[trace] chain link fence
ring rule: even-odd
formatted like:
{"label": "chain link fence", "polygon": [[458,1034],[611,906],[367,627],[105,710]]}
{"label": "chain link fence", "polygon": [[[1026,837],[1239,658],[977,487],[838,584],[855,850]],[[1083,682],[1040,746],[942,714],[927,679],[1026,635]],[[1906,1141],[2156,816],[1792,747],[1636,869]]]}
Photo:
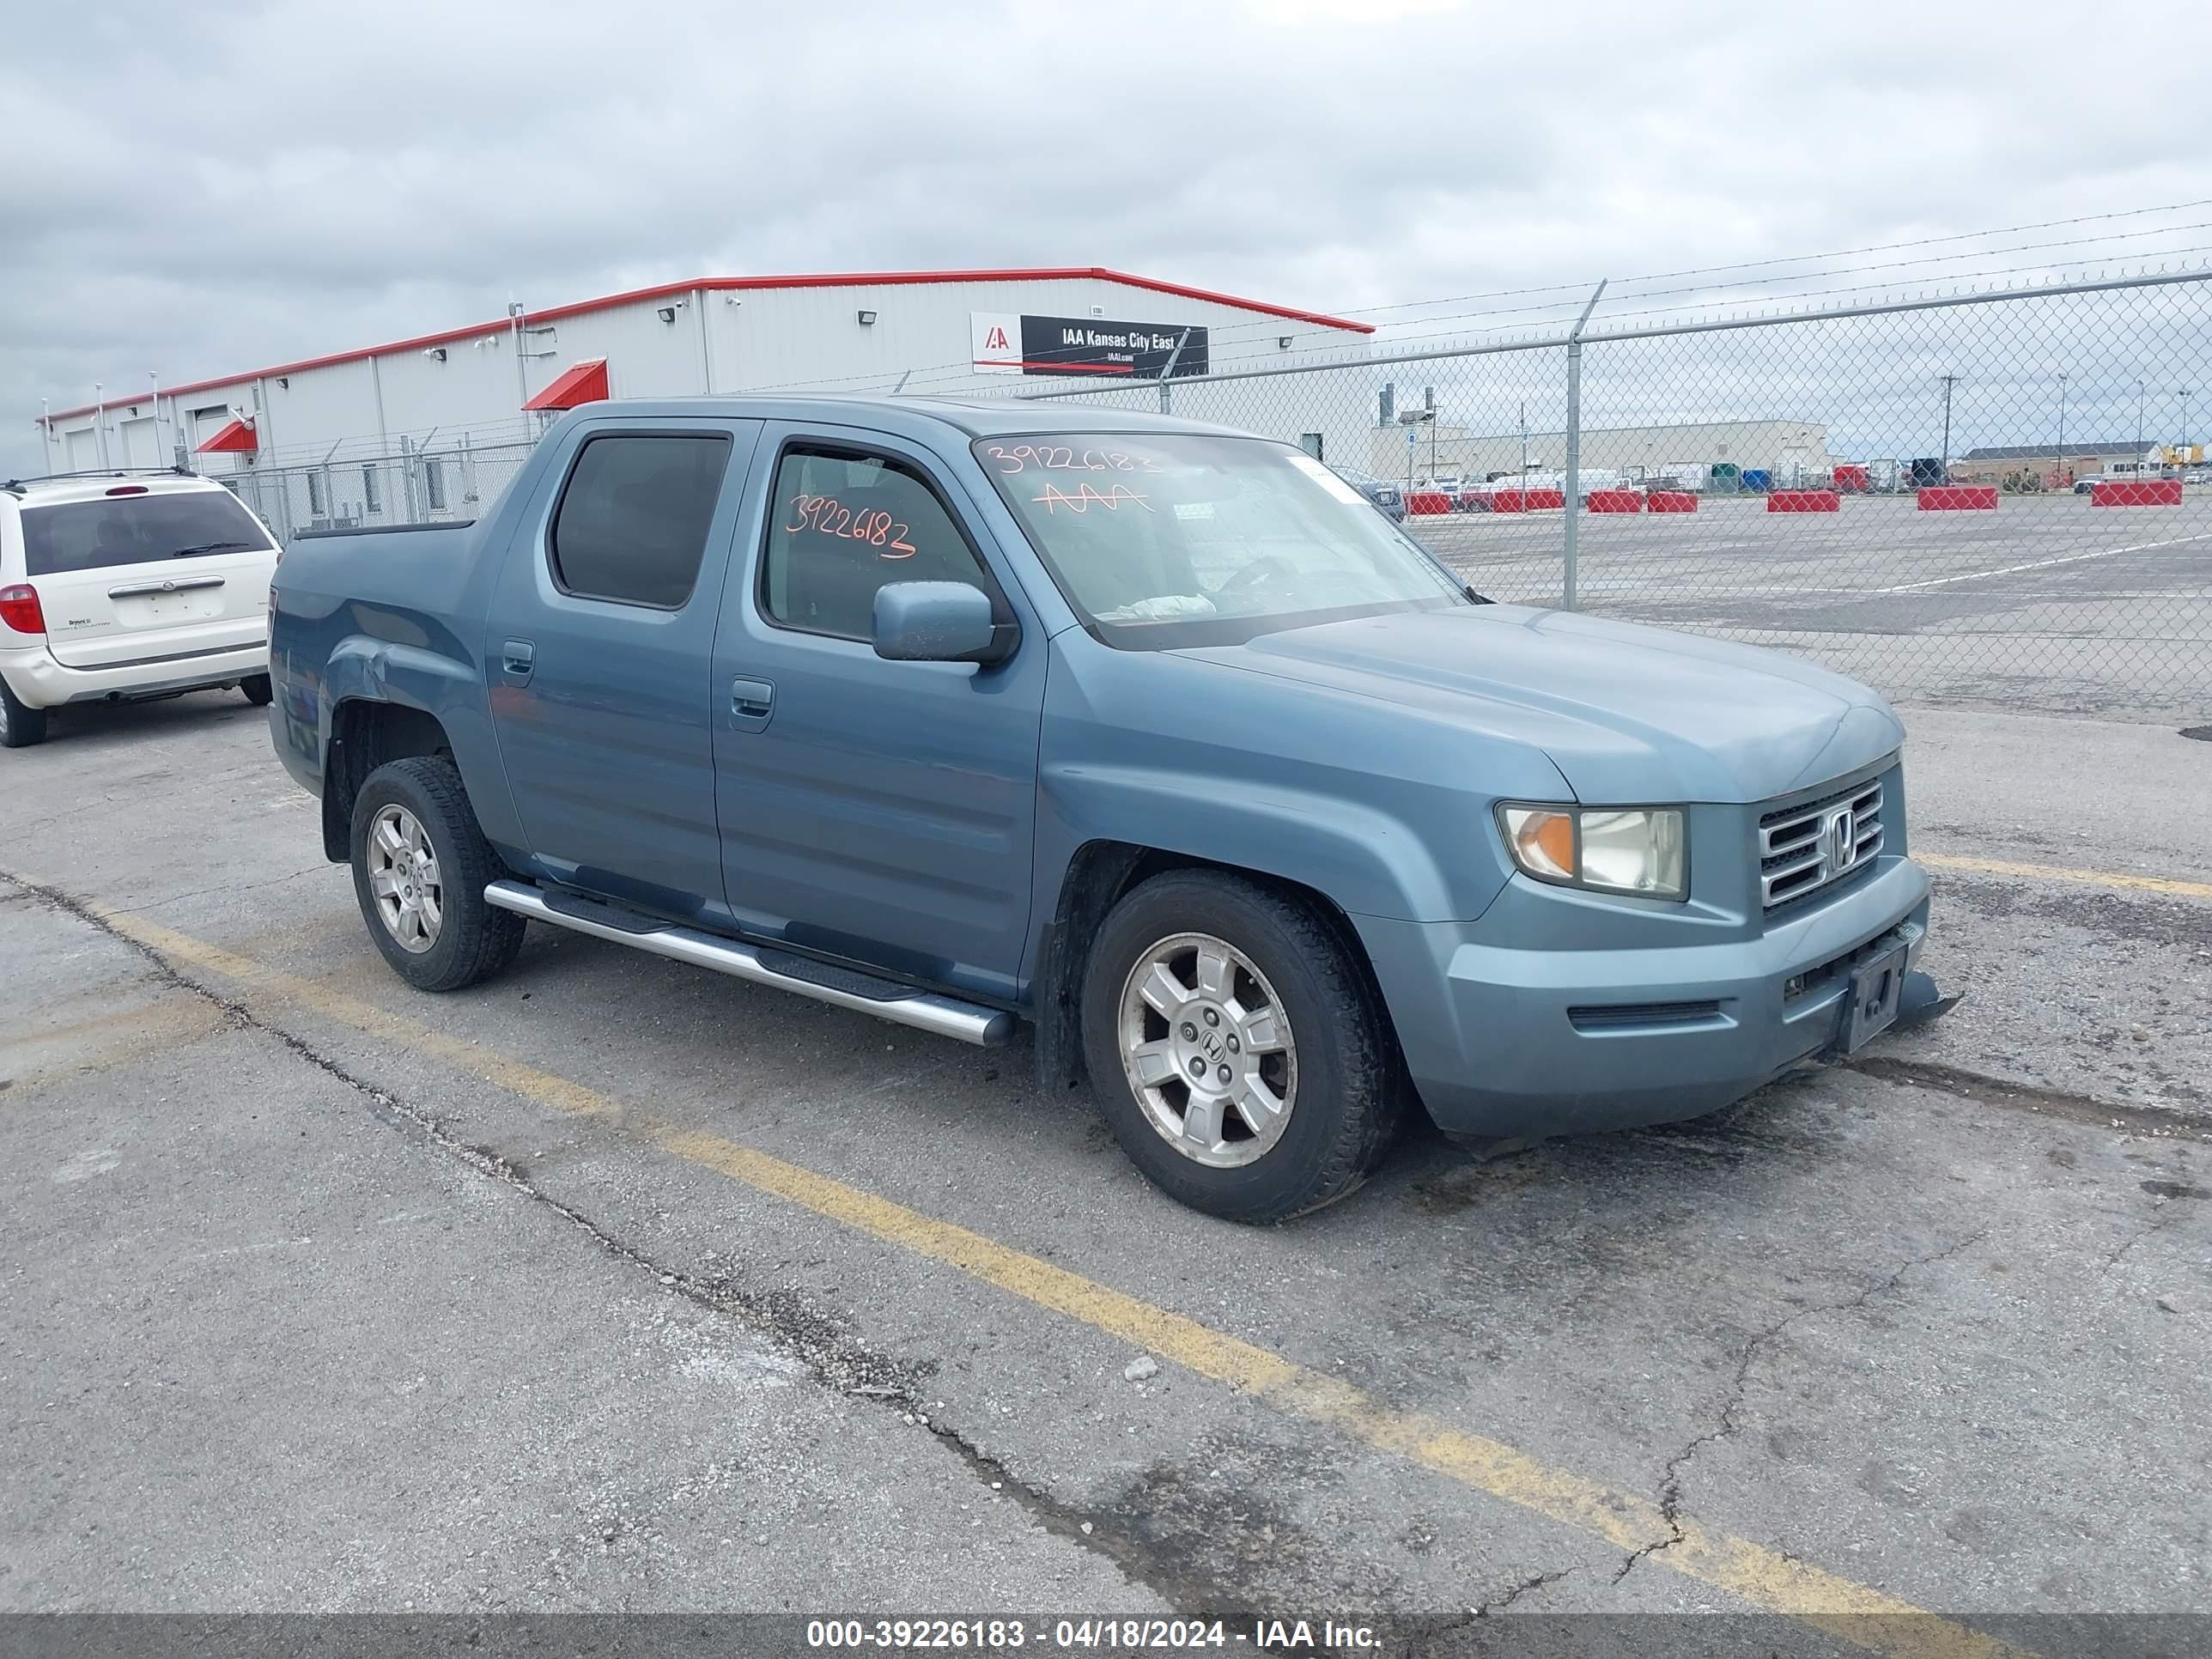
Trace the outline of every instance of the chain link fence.
{"label": "chain link fence", "polygon": [[[1170,410],[1298,442],[1405,514],[1406,530],[1489,598],[1590,611],[1791,650],[1907,699],[1978,702],[2147,720],[2203,716],[2212,702],[2212,471],[2191,428],[2191,402],[2212,387],[2212,275],[2199,271],[1759,317],[1657,319],[1599,291],[1576,325],[1540,337],[1415,350],[1402,340],[1322,362],[1273,366],[1261,349],[1216,350],[1212,374],[1142,384],[978,381],[939,391],[1049,400],[1077,430],[1085,404]],[[475,442],[466,434],[386,455],[251,469],[227,478],[278,533],[480,517],[524,462],[528,441]]]}
{"label": "chain link fence", "polygon": [[2212,474],[2190,428],[2190,403],[2212,380],[2212,279],[2199,272],[1753,318],[1651,323],[1598,301],[1578,325],[1543,338],[1431,352],[1377,349],[1364,371],[1255,368],[1160,384],[1031,392],[1029,398],[1171,410],[1301,442],[1375,493],[1396,492],[1409,532],[1490,598],[1583,610],[1795,651],[1903,697],[2000,703],[2137,719],[2203,714],[2212,702]]}
{"label": "chain link fence", "polygon": [[521,466],[534,446],[530,441],[476,443],[465,436],[442,445],[417,446],[403,438],[400,453],[241,469],[220,476],[283,542],[299,531],[380,527],[474,520],[483,515]]}

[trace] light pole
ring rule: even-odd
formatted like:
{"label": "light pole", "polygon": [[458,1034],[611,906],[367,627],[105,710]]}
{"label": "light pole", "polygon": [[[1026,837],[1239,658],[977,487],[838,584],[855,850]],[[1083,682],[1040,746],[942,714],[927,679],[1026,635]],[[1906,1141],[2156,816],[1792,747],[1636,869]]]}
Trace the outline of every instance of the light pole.
{"label": "light pole", "polygon": [[1944,389],[1942,445],[1940,458],[1943,475],[1942,482],[1948,483],[1948,471],[1953,392],[1958,376],[1954,374],[1948,373],[1941,377]]}
{"label": "light pole", "polygon": [[2135,461],[2138,475],[2144,458],[2144,411],[2146,392],[2146,381],[2139,378],[2138,386],[2138,416]]}
{"label": "light pole", "polygon": [[2188,404],[2191,393],[2190,388],[2183,387],[2177,392],[2180,404],[2181,423],[2180,446],[2185,451],[2188,447]]}
{"label": "light pole", "polygon": [[2057,376],[2059,391],[2057,434],[2055,460],[2054,485],[2064,482],[2065,465],[2063,450],[2067,374],[2060,373]]}

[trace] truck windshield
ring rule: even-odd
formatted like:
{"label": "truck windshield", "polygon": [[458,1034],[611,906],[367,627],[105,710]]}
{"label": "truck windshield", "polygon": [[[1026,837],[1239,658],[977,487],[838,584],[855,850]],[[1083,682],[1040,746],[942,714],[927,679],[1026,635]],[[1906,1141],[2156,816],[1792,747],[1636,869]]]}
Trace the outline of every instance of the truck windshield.
{"label": "truck windshield", "polygon": [[1469,605],[1462,586],[1351,486],[1302,451],[1262,439],[1194,434],[1076,434],[979,439],[973,449],[1071,604],[1099,637],[1122,648],[1164,648],[1237,642],[1285,628],[1390,611]]}
{"label": "truck windshield", "polygon": [[270,550],[270,541],[252,516],[227,489],[200,489],[149,493],[26,508],[21,514],[28,575],[41,576],[216,553]]}

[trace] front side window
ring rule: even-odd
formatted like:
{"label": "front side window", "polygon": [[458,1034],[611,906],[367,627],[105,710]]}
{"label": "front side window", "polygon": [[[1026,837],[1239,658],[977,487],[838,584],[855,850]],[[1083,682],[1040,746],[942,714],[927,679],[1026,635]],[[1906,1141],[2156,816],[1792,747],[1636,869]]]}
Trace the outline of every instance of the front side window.
{"label": "front side window", "polygon": [[270,549],[270,539],[248,512],[228,490],[194,489],[112,497],[24,509],[21,517],[28,576],[49,575],[196,556]]}
{"label": "front side window", "polygon": [[1408,609],[1446,608],[1471,603],[1459,582],[1375,510],[1359,492],[1306,453],[1269,441],[1203,434],[1128,434],[986,438],[973,449],[1071,604],[1103,640],[1127,648],[1164,648],[1236,642],[1281,629]]}
{"label": "front side window", "polygon": [[761,605],[770,620],[793,629],[858,641],[872,637],[875,592],[890,582],[950,580],[990,590],[981,565],[945,506],[917,470],[890,456],[837,449],[796,447],[786,451],[779,465],[762,576]]}
{"label": "front side window", "polygon": [[696,585],[729,454],[729,440],[722,434],[673,435],[639,434],[592,438],[580,449],[556,513],[550,538],[554,573],[563,590],[576,596],[667,609],[682,607]]}

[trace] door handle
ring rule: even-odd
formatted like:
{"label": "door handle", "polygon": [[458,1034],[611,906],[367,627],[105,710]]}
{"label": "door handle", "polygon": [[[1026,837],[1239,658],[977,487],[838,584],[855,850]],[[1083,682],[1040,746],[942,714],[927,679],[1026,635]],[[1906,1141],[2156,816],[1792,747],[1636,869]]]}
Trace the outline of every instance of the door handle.
{"label": "door handle", "polygon": [[534,664],[534,644],[527,640],[511,639],[505,641],[501,648],[501,668],[504,678],[512,683],[520,684],[529,680]]}
{"label": "door handle", "polygon": [[189,579],[163,579],[123,585],[108,589],[108,598],[114,599],[163,592],[177,592],[219,587],[225,586],[225,579],[219,575]]}
{"label": "door handle", "polygon": [[739,677],[732,681],[730,713],[732,725],[739,729],[759,730],[766,726],[772,712],[774,688],[771,683],[762,679]]}

